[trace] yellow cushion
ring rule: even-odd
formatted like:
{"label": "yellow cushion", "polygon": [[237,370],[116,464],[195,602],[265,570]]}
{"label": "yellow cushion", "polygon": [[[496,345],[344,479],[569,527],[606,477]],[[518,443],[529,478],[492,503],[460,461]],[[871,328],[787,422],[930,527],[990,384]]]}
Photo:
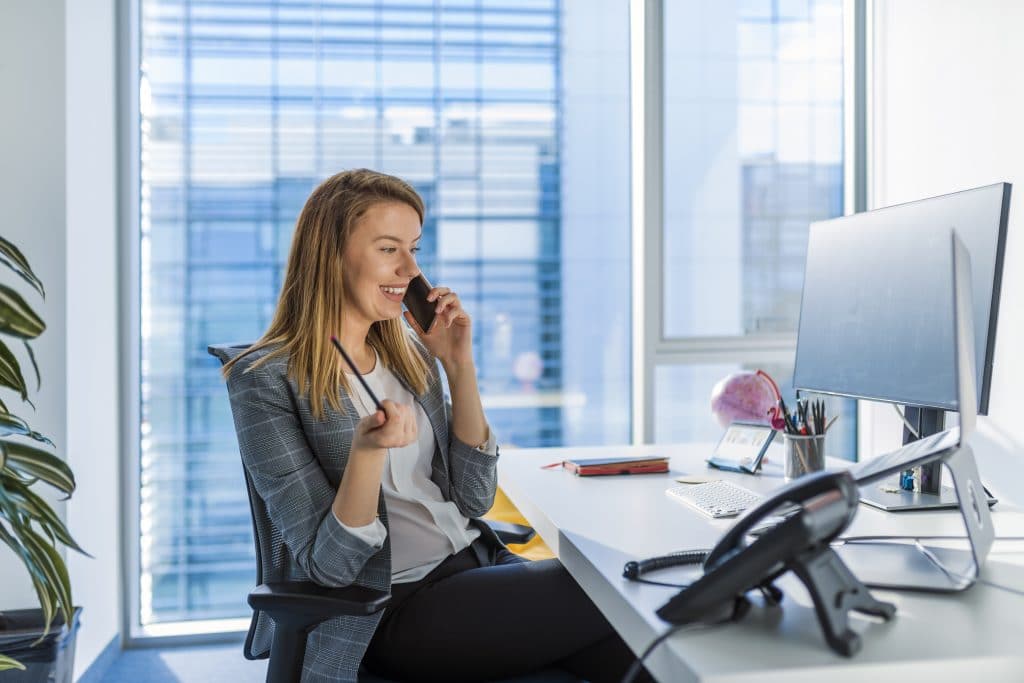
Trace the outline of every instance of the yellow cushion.
{"label": "yellow cushion", "polygon": [[[496,494],[493,506],[485,516],[486,519],[529,526],[528,522],[499,487]],[[531,560],[539,560],[552,558],[556,556],[536,533],[526,544],[509,544],[508,548],[513,552]]]}

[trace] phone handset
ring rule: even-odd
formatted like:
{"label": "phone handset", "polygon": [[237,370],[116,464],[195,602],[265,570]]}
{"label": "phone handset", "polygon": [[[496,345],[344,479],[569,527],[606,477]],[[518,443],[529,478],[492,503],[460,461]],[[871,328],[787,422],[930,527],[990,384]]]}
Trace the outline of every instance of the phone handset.
{"label": "phone handset", "polygon": [[[823,471],[806,475],[784,487],[769,498],[744,513],[726,533],[706,558],[704,565],[705,571],[710,571],[719,565],[729,557],[746,546],[746,537],[755,526],[787,504],[802,506],[807,502],[842,485],[845,479],[836,477],[834,473]],[[857,499],[855,484],[853,494],[850,498],[854,501],[850,516],[854,513]]]}

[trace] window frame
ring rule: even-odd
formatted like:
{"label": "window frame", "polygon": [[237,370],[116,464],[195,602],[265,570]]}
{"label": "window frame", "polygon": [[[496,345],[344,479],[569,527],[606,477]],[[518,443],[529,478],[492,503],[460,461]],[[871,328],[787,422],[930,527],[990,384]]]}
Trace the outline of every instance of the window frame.
{"label": "window frame", "polygon": [[[796,348],[796,334],[771,333],[755,335],[671,337],[664,335],[664,275],[663,268],[664,214],[664,66],[663,25],[665,0],[630,0],[630,107],[631,121],[642,125],[631,125],[631,163],[632,323],[632,440],[634,444],[652,443],[655,438],[656,393],[655,376],[659,367],[705,363],[765,363],[791,362]],[[844,132],[844,215],[860,212],[867,208],[867,151],[868,35],[870,0],[843,0],[844,36]]]}

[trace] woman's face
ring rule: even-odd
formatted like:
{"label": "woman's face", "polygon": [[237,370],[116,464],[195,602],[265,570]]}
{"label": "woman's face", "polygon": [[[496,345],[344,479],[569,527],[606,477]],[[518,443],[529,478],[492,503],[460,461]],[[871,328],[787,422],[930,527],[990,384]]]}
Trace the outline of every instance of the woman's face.
{"label": "woman's face", "polygon": [[418,214],[411,206],[398,202],[374,204],[357,220],[350,235],[342,257],[343,277],[347,296],[344,317],[354,321],[358,319],[368,326],[374,322],[400,317],[402,312],[401,303],[410,280],[420,273],[414,256],[419,249],[419,242],[422,232]]}

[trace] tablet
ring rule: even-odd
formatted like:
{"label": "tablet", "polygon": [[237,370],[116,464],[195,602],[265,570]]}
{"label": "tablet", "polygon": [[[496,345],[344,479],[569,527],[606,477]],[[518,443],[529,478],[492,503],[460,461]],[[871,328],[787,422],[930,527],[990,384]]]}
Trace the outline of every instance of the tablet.
{"label": "tablet", "polygon": [[723,470],[753,474],[759,470],[765,454],[775,435],[775,431],[771,426],[757,423],[736,421],[729,426],[716,447],[714,452],[707,462],[712,467]]}

